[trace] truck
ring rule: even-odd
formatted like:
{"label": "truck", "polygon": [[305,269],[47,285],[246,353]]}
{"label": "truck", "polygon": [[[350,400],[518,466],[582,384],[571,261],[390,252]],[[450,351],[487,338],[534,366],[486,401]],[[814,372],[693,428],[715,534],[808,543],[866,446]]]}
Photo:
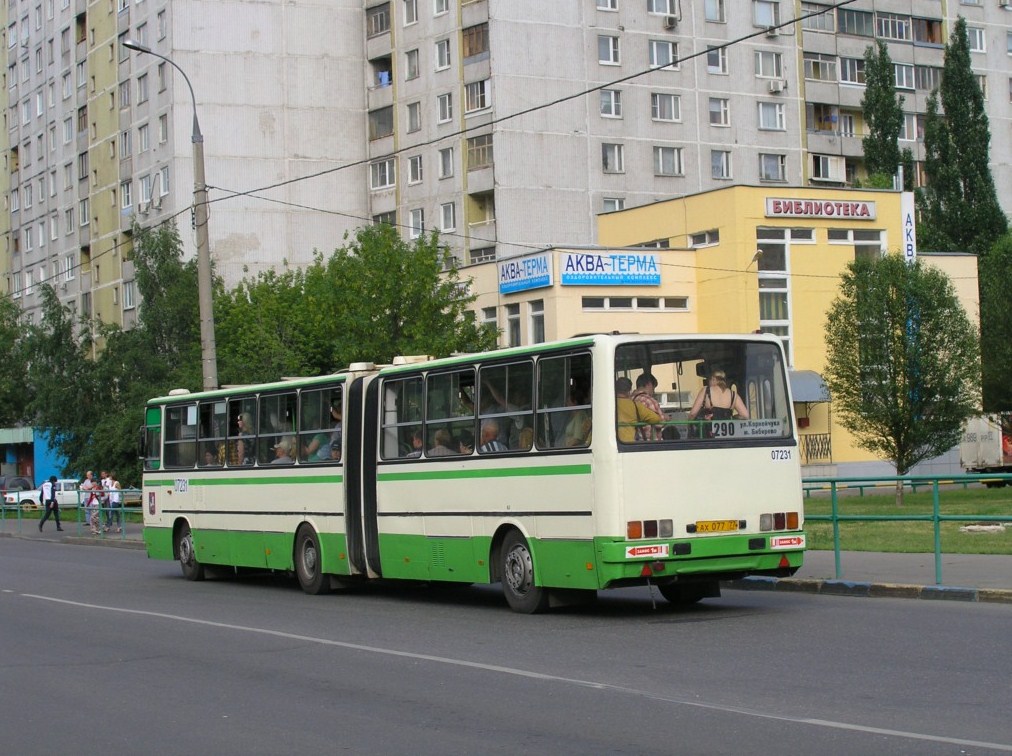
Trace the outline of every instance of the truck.
{"label": "truck", "polygon": [[[966,473],[1012,473],[1012,412],[979,416],[972,418],[966,422],[960,446],[960,464]],[[986,482],[987,487],[998,487],[1010,484],[1012,481],[996,480]]]}

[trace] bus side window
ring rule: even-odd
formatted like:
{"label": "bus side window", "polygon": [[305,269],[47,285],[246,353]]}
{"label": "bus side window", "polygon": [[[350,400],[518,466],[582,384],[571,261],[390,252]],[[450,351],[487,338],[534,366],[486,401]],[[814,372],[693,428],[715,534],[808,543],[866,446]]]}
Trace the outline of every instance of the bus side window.
{"label": "bus side window", "polygon": [[538,360],[537,408],[537,441],[539,448],[572,448],[589,446],[591,438],[591,359],[589,353],[545,358]]}
{"label": "bus side window", "polygon": [[421,376],[413,376],[408,378],[385,381],[382,388],[383,404],[382,410],[381,457],[385,460],[418,456],[413,454],[412,438],[415,431],[421,429],[423,401],[423,384]]}

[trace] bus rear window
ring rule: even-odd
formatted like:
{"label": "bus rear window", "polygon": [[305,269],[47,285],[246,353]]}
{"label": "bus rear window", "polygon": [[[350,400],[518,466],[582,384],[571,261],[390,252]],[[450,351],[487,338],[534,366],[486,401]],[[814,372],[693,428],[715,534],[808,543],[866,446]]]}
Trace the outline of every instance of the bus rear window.
{"label": "bus rear window", "polygon": [[792,409],[788,400],[787,378],[782,351],[777,344],[721,340],[680,341],[638,343],[619,346],[616,351],[615,378],[616,406],[616,434],[620,447],[645,448],[658,442],[691,443],[779,440],[793,436]]}

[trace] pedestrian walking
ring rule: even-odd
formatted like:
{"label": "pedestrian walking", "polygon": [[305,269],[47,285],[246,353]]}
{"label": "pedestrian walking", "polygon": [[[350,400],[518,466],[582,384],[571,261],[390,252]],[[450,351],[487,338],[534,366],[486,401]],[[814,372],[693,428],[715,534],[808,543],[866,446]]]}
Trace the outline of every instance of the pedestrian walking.
{"label": "pedestrian walking", "polygon": [[104,520],[104,524],[102,528],[103,532],[108,532],[111,527],[112,515],[109,508],[110,496],[109,491],[112,489],[110,473],[104,470],[101,473],[100,483],[102,492],[100,494],[100,508],[104,513],[104,517],[100,518]]}
{"label": "pedestrian walking", "polygon": [[115,522],[115,528],[113,532],[118,533],[122,532],[123,521],[121,512],[122,500],[121,486],[116,474],[113,470],[109,475],[108,479],[109,483],[108,504],[107,514],[108,518],[107,523],[107,530],[112,528],[113,523]]}
{"label": "pedestrian walking", "polygon": [[51,476],[48,481],[43,482],[41,489],[41,496],[45,508],[45,512],[39,523],[39,531],[42,532],[44,525],[52,513],[55,520],[57,531],[62,531],[58,501],[56,495],[56,484],[57,480],[56,476]]}
{"label": "pedestrian walking", "polygon": [[91,533],[96,535],[100,532],[99,528],[100,524],[100,503],[99,492],[100,486],[94,479],[93,472],[89,470],[86,473],[85,479],[80,486],[80,490],[83,492],[82,497],[83,506],[88,514],[88,520],[91,527]]}

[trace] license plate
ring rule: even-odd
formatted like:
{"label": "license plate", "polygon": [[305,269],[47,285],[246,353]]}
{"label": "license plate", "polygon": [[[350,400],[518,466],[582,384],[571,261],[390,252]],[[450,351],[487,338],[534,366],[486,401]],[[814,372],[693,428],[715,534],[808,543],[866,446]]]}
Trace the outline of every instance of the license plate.
{"label": "license plate", "polygon": [[737,531],[739,524],[737,520],[717,520],[713,521],[696,521],[696,532],[700,533],[711,532],[718,532]]}

